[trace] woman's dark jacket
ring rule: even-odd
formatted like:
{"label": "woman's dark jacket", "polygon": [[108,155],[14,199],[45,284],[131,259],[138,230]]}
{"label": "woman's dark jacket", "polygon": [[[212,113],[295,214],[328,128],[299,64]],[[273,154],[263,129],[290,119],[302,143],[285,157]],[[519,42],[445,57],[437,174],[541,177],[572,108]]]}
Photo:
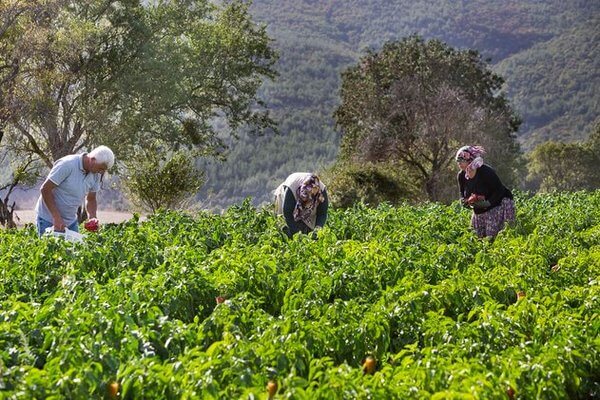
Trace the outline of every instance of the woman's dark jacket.
{"label": "woman's dark jacket", "polygon": [[485,208],[473,208],[475,214],[481,214],[501,204],[503,198],[513,198],[511,191],[504,186],[493,168],[485,164],[476,170],[475,176],[471,179],[466,179],[465,171],[460,171],[457,177],[460,193],[462,203],[473,194],[484,195],[486,200],[490,202],[490,206]]}
{"label": "woman's dark jacket", "polygon": [[[283,208],[283,214],[290,231],[290,235],[300,232],[307,233],[312,230],[303,222],[294,220],[293,214],[296,204],[296,200],[294,195],[290,189],[286,187],[285,192]],[[327,218],[328,202],[327,190],[323,190],[322,194],[325,200],[317,206],[316,213],[316,222],[315,226],[324,227]]]}

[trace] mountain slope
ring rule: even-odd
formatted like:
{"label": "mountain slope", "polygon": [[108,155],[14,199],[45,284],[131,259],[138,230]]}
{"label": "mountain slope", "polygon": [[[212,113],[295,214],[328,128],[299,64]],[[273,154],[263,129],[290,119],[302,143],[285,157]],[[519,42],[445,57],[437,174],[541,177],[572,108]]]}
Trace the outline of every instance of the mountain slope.
{"label": "mountain slope", "polygon": [[[597,18],[600,13],[600,2],[575,1],[571,2],[557,1],[541,2],[534,0],[502,2],[502,6],[491,0],[449,1],[321,0],[256,0],[251,7],[255,20],[266,24],[281,57],[278,67],[280,75],[276,81],[265,84],[262,95],[278,120],[281,134],[276,137],[244,138],[238,143],[233,143],[229,160],[225,164],[207,163],[208,183],[199,198],[205,206],[225,206],[251,195],[257,203],[270,200],[270,192],[288,173],[298,170],[317,170],[335,160],[340,134],[335,131],[331,115],[337,104],[341,70],[358,60],[365,48],[377,49],[384,41],[395,40],[416,33],[428,39],[437,38],[459,48],[474,48],[491,61],[491,67],[505,77],[509,96],[524,122],[519,136],[526,147],[551,138],[576,140],[585,138],[592,126],[598,111],[598,27]],[[529,79],[533,71],[542,75],[540,79]]]}
{"label": "mountain slope", "polygon": [[501,62],[496,69],[499,73],[507,78],[507,91],[516,108],[522,112],[524,121],[522,128],[525,145],[529,147],[551,139],[566,141],[582,140],[598,121],[600,78],[600,17],[577,26],[569,31],[546,42],[540,43]]}

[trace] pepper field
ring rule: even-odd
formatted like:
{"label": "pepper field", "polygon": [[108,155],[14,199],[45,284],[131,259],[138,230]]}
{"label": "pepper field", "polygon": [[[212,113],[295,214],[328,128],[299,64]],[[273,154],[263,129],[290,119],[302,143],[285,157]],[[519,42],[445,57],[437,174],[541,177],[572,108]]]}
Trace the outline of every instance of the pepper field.
{"label": "pepper field", "polygon": [[[517,222],[492,241],[477,239],[469,228],[469,212],[456,204],[367,208],[361,205],[349,210],[331,210],[327,225],[315,238],[301,234],[288,241],[280,231],[281,221],[268,210],[254,208],[247,202],[229,209],[223,215],[162,212],[142,221],[135,218],[121,224],[108,224],[76,245],[57,238],[38,239],[32,227],[0,233],[0,399],[196,399],[266,399],[268,381],[276,399],[577,399],[600,398],[600,191],[517,197]],[[374,371],[362,370],[367,356],[375,358]]]}

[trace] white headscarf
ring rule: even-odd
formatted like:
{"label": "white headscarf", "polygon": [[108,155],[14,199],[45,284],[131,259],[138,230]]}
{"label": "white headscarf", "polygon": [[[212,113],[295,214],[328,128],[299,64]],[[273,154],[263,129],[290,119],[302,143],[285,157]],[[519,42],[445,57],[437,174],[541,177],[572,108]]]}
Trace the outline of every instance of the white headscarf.
{"label": "white headscarf", "polygon": [[485,149],[481,146],[462,146],[457,152],[455,157],[456,161],[465,161],[469,163],[466,169],[465,174],[466,179],[470,179],[473,175],[476,169],[482,166],[484,163],[482,156],[486,153]]}

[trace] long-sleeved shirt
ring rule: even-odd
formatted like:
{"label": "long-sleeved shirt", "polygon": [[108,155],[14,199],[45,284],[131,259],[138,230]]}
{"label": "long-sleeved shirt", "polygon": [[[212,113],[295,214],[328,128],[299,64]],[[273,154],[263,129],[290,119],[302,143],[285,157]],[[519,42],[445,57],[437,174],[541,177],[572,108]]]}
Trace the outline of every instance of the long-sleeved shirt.
{"label": "long-sleeved shirt", "polygon": [[502,199],[506,197],[512,199],[513,197],[511,191],[504,186],[493,168],[485,164],[476,170],[475,176],[471,179],[466,179],[465,171],[460,171],[457,177],[461,199],[466,199],[473,194],[484,195],[486,200],[490,202],[490,206],[486,208],[474,208],[475,214],[480,214],[500,205]]}
{"label": "long-sleeved shirt", "polygon": [[[301,221],[295,221],[293,214],[297,201],[291,189],[286,187],[285,191],[283,207],[283,214],[290,232],[290,236],[298,232],[308,233],[310,229],[308,226]],[[323,190],[322,194],[325,200],[319,204],[316,209],[316,221],[315,226],[323,227],[327,219],[328,201],[327,191]]]}

